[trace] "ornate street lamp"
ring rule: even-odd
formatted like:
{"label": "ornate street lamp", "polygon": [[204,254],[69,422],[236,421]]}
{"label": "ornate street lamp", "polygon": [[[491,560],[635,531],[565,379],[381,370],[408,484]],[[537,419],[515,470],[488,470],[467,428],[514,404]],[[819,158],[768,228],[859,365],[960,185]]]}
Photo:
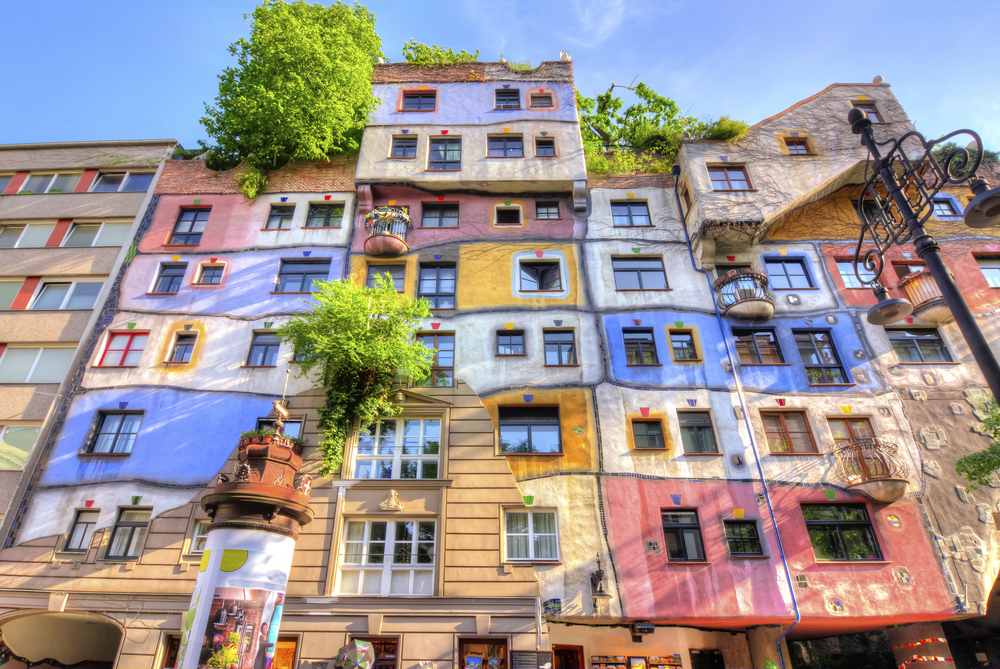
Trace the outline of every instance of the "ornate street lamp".
{"label": "ornate street lamp", "polygon": [[[855,272],[862,284],[872,285],[881,302],[869,311],[869,323],[886,324],[900,320],[910,313],[900,300],[889,300],[880,279],[884,266],[884,255],[893,246],[913,241],[917,254],[925,263],[966,340],[995,397],[1000,398],[1000,367],[974,317],[941,257],[939,244],[925,231],[924,225],[934,212],[934,198],[945,185],[955,185],[968,181],[975,196],[966,209],[964,219],[968,227],[979,228],[1000,224],[1000,189],[988,190],[987,183],[975,175],[983,155],[983,145],[979,135],[970,130],[958,130],[930,143],[919,132],[911,131],[896,139],[892,138],[880,143],[874,139],[870,121],[861,109],[854,108],[847,114],[853,133],[860,135],[861,143],[869,150],[870,159],[866,169],[866,181],[857,205],[862,228],[854,258]],[[977,154],[971,166],[969,150],[960,148],[952,151],[941,166],[931,153],[934,147],[958,135],[969,135],[976,141]],[[921,153],[915,160],[907,153],[904,144],[907,140]],[[873,247],[861,254],[866,241]],[[871,278],[862,277],[862,266]],[[884,156],[879,147],[886,148]]]}

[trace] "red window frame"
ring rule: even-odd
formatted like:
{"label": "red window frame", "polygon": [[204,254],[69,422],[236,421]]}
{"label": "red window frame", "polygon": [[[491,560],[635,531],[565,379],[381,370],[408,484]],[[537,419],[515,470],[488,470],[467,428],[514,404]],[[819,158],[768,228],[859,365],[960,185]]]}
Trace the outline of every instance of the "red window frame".
{"label": "red window frame", "polygon": [[[110,335],[106,346],[98,364],[99,367],[136,367],[139,365],[125,365],[121,364],[130,352],[133,352],[132,345],[136,336],[144,336],[148,337],[149,332],[113,332]],[[109,353],[118,353],[122,353],[118,359],[118,364],[106,364],[106,360]],[[113,349],[112,347],[117,337],[127,338],[124,349]],[[140,353],[144,350],[145,342],[142,349],[137,349]]]}

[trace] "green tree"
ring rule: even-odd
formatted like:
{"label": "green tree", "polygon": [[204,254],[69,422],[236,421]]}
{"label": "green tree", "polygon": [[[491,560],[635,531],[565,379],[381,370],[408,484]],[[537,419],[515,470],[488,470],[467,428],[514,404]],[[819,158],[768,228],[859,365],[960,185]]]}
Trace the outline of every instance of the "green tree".
{"label": "green tree", "polygon": [[230,633],[223,642],[222,648],[214,652],[208,659],[207,666],[211,669],[230,669],[237,666],[240,659],[238,655],[240,636],[235,633]]}
{"label": "green tree", "polygon": [[445,65],[457,63],[478,61],[479,52],[478,48],[474,54],[463,50],[456,52],[452,49],[448,49],[435,45],[429,46],[412,39],[403,45],[402,54],[406,62],[414,65],[423,66]]}
{"label": "green tree", "polygon": [[357,152],[368,115],[377,104],[370,87],[374,61],[381,56],[381,41],[375,30],[375,16],[359,3],[351,7],[341,2],[327,6],[296,0],[290,4],[279,0],[266,0],[253,11],[250,39],[239,39],[228,48],[238,61],[235,67],[227,67],[219,77],[219,92],[214,105],[206,105],[206,116],[200,120],[217,145],[215,161],[230,165],[246,160],[248,168],[238,179],[245,196],[254,199],[266,185],[268,171],[292,159],[321,160],[331,154]]}
{"label": "green tree", "polygon": [[326,394],[325,404],[319,409],[319,426],[325,436],[319,445],[323,456],[321,474],[325,476],[336,471],[342,462],[344,445],[352,427],[358,419],[365,426],[381,416],[393,416],[401,411],[391,403],[390,390],[398,373],[418,382],[429,375],[434,352],[414,340],[420,319],[430,315],[427,300],[414,300],[397,293],[391,280],[380,274],[374,289],[347,281],[320,282],[311,310],[290,318],[279,330],[279,337],[299,353],[300,377],[316,371]]}
{"label": "green tree", "polygon": [[964,456],[956,462],[956,472],[970,483],[967,490],[974,490],[981,486],[987,485],[1000,468],[1000,410],[996,398],[993,398],[989,408],[989,414],[983,422],[984,432],[993,439],[992,443],[982,451]]}
{"label": "green tree", "polygon": [[[953,151],[961,148],[952,141],[943,145],[939,145],[932,150],[933,155],[943,169],[947,158]],[[992,170],[1000,163],[1000,153],[984,149],[983,153],[982,166],[986,167]],[[954,159],[953,164],[952,171],[956,172],[955,177],[964,174],[968,170],[957,170],[957,161],[961,159],[961,154]],[[968,149],[969,157],[967,165],[971,166],[974,162],[979,152],[974,149]]]}

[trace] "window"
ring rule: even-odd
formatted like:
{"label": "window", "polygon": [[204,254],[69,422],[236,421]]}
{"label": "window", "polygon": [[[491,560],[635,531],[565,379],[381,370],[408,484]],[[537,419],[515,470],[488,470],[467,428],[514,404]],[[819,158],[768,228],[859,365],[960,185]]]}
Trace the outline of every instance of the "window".
{"label": "window", "polygon": [[898,279],[903,279],[911,274],[925,270],[926,266],[922,264],[902,263],[892,263],[892,267]]}
{"label": "window", "polygon": [[98,366],[113,367],[134,367],[138,365],[143,350],[148,338],[148,332],[137,333],[128,332],[124,333],[112,333],[109,338],[107,346]]}
{"label": "window", "polygon": [[344,213],[344,204],[310,204],[305,225],[306,228],[341,228]]}
{"label": "window", "polygon": [[406,266],[403,264],[390,264],[386,265],[369,265],[367,270],[366,283],[366,287],[373,288],[376,286],[376,278],[380,275],[385,275],[388,280],[392,283],[397,292],[403,292],[405,284],[405,270]]}
{"label": "window", "polygon": [[741,364],[780,364],[784,362],[777,340],[773,331],[769,330],[741,329],[733,328],[733,332],[737,354]]}
{"label": "window", "polygon": [[883,119],[877,109],[876,105],[872,103],[852,102],[853,107],[862,111],[865,117],[873,123],[884,123]]}
{"label": "window", "polygon": [[2,226],[0,229],[0,248],[15,248],[19,239],[24,231],[26,226]]}
{"label": "window", "polygon": [[614,227],[639,227],[652,225],[647,203],[641,202],[635,203],[627,202],[611,202],[613,222]]}
{"label": "window", "polygon": [[804,412],[761,412],[760,414],[767,442],[771,453],[816,453],[817,449],[813,439],[807,417]]}
{"label": "window", "polygon": [[0,310],[9,310],[24,284],[23,280],[15,281],[0,281]]}
{"label": "window", "polygon": [[447,139],[435,138],[430,141],[430,150],[428,164],[428,170],[457,170],[461,169],[461,139]]}
{"label": "window", "polygon": [[523,331],[509,331],[505,330],[497,332],[497,350],[496,355],[500,356],[513,355],[525,355],[524,335]]}
{"label": "window", "polygon": [[520,109],[520,93],[518,89],[497,89],[495,93],[495,109],[512,110]]}
{"label": "window", "polygon": [[755,521],[724,521],[725,532],[731,556],[762,556],[763,552],[757,532],[757,526]]}
{"label": "window", "polygon": [[797,347],[805,368],[806,373],[810,384],[843,383],[848,383],[848,379],[839,359],[829,332],[821,331],[793,331]]}
{"label": "window", "polygon": [[868,418],[854,418],[850,419],[830,418],[828,422],[836,446],[840,447],[856,442],[874,438],[875,434]]}
{"label": "window", "polygon": [[68,372],[74,353],[74,348],[13,348],[8,346],[0,356],[0,383],[61,383]]}
{"label": "window", "polygon": [[420,277],[417,296],[429,300],[431,309],[455,309],[456,268],[454,265],[420,265]]}
{"label": "window", "polygon": [[713,167],[708,169],[712,185],[714,191],[750,190],[750,186],[745,169],[744,167]]}
{"label": "window", "polygon": [[554,561],[559,559],[556,512],[534,511],[505,511],[506,560],[533,560],[537,561],[550,560]]}
{"label": "window", "polygon": [[168,362],[175,363],[188,363],[195,346],[197,335],[187,334],[178,334],[175,340],[173,348]]}
{"label": "window", "polygon": [[[838,270],[846,288],[865,288],[866,286],[860,281],[855,273],[855,266],[853,260],[837,260],[836,263]],[[859,263],[858,268],[858,273],[863,281],[868,282],[872,281],[875,277],[874,273],[869,271],[864,267],[863,263]]]}
{"label": "window", "polygon": [[501,453],[561,453],[560,425],[558,407],[540,407],[523,405],[517,406],[499,407],[499,432]]}
{"label": "window", "polygon": [[35,223],[21,226],[3,226],[0,230],[0,248],[41,248],[45,247],[55,228],[55,224],[43,224]]}
{"label": "window", "polygon": [[430,205],[424,204],[422,214],[421,227],[436,228],[442,227],[447,228],[458,227],[459,221],[459,206],[456,204]]}
{"label": "window", "polygon": [[417,137],[392,137],[391,158],[415,158],[417,150]]}
{"label": "window", "polygon": [[206,209],[182,209],[176,223],[169,243],[173,245],[195,245],[199,244],[207,222],[209,218],[210,210]]}
{"label": "window", "polygon": [[74,224],[62,244],[63,247],[80,247],[123,246],[128,239],[131,226],[129,222],[113,223],[104,222],[95,224]]}
{"label": "window", "polygon": [[434,590],[435,536],[435,522],[431,520],[349,520],[345,523],[344,550],[340,576],[339,593],[382,596],[391,595],[432,595]]}
{"label": "window", "polygon": [[521,135],[488,136],[488,157],[523,157],[523,140]]}
{"label": "window", "polygon": [[122,508],[110,538],[107,558],[138,558],[140,548],[146,533],[151,513],[151,509],[134,509]]}
{"label": "window", "polygon": [[978,257],[976,259],[982,273],[990,287],[996,288],[1000,288],[1000,257]]}
{"label": "window", "polygon": [[531,108],[549,108],[553,107],[553,96],[550,94],[542,94],[531,94],[530,99]]}
{"label": "window", "polygon": [[330,269],[330,261],[305,262],[301,261],[288,261],[282,260],[275,292],[315,292],[319,289],[315,282],[325,280],[329,277]]}
{"label": "window", "polygon": [[247,361],[246,366],[251,367],[272,367],[276,365],[280,342],[279,338],[274,334],[262,332],[256,332],[253,336],[249,355]]}
{"label": "window", "polygon": [[423,387],[452,387],[453,379],[454,357],[454,335],[423,334],[417,336],[417,341],[429,349],[435,350],[434,357],[431,367],[430,376],[416,385]]}
{"label": "window", "polygon": [[436,107],[436,91],[429,92],[409,93],[404,93],[403,98],[403,111],[434,111]]}
{"label": "window", "polygon": [[931,329],[893,329],[885,330],[891,345],[901,363],[907,362],[918,363],[951,362],[952,358],[937,330]]}
{"label": "window", "polygon": [[188,554],[200,554],[204,552],[207,541],[209,528],[211,524],[211,520],[196,520],[193,528],[189,551]]}
{"label": "window", "polygon": [[495,226],[514,226],[518,227],[522,225],[521,214],[521,207],[501,207],[499,206],[495,208]]}
{"label": "window", "polygon": [[291,224],[294,213],[294,206],[276,206],[272,205],[270,211],[269,216],[265,225],[265,229],[269,230],[282,229],[291,229]]}
{"label": "window", "polygon": [[536,202],[536,218],[541,219],[560,219],[560,214],[558,202]]}
{"label": "window", "polygon": [[31,174],[25,181],[18,192],[23,193],[31,193],[35,194],[50,193],[73,193],[81,177],[80,173],[73,174]]}
{"label": "window", "polygon": [[488,669],[508,669],[509,665],[508,659],[508,642],[506,637],[472,639],[459,637],[458,642],[459,669],[480,669],[490,663],[483,658],[496,658],[496,665]]}
{"label": "window", "polygon": [[15,470],[24,468],[40,432],[40,426],[6,426],[0,425],[0,470]]}
{"label": "window", "polygon": [[437,479],[439,474],[441,419],[384,418],[371,425],[361,428],[355,458],[354,479]]}
{"label": "window", "polygon": [[99,517],[99,511],[87,510],[77,510],[63,549],[66,552],[85,552],[89,547],[92,535]]}
{"label": "window", "polygon": [[562,289],[560,269],[560,262],[532,262],[523,261],[519,262],[520,291],[557,291]]}
{"label": "window", "polygon": [[161,264],[160,269],[153,292],[158,293],[177,293],[181,285],[186,271],[187,263],[180,264]]}
{"label": "window", "polygon": [[813,287],[803,260],[799,259],[780,260],[776,259],[767,259],[764,263],[772,289],[803,289]]}
{"label": "window", "polygon": [[695,361],[699,360],[694,340],[693,333],[689,331],[671,331],[669,334],[672,356],[674,361]]}
{"label": "window", "polygon": [[697,513],[695,510],[662,511],[662,521],[669,561],[706,561]]}
{"label": "window", "polygon": [[119,173],[101,173],[91,187],[90,192],[143,192],[148,190],[155,175],[151,172],[145,173],[123,172]]}
{"label": "window", "polygon": [[536,138],[535,142],[536,152],[536,157],[556,156],[555,140],[551,138]]}
{"label": "window", "polygon": [[[398,665],[397,660],[399,657],[399,638],[386,638],[350,635],[350,640],[358,640],[367,642],[371,644],[375,659],[371,669],[397,669]],[[275,662],[274,669],[284,669],[284,664],[280,667]],[[281,640],[279,637],[279,644]]]}
{"label": "window", "polygon": [[0,194],[1,196],[12,180],[14,175],[0,175]]}
{"label": "window", "polygon": [[807,155],[811,154],[808,143],[805,139],[785,138],[785,144],[788,151],[789,155]]}
{"label": "window", "polygon": [[677,414],[685,454],[700,453],[718,453],[718,448],[716,442],[710,414],[709,412],[682,411]]}
{"label": "window", "polygon": [[544,331],[543,340],[545,351],[545,365],[554,365],[558,366],[578,364],[575,346],[574,331]]}
{"label": "window", "polygon": [[960,215],[955,209],[951,199],[935,199],[933,202],[933,206],[934,216],[940,218],[956,217]]}
{"label": "window", "polygon": [[658,258],[611,258],[616,290],[663,290],[668,287],[662,259]]}
{"label": "window", "polygon": [[802,513],[817,560],[839,560],[846,561],[869,560],[882,560],[882,555],[864,504],[802,504]]}
{"label": "window", "polygon": [[634,444],[635,449],[664,449],[666,448],[662,425],[661,421],[632,420],[631,425]]}
{"label": "window", "polygon": [[93,309],[96,301],[103,286],[103,282],[67,282],[65,283],[43,283],[40,290],[35,297],[29,308],[33,310],[88,309]]}
{"label": "window", "polygon": [[659,365],[654,337],[652,329],[623,329],[623,336],[627,365]]}
{"label": "window", "polygon": [[225,265],[201,265],[197,284],[202,285],[216,285],[220,284],[225,271]]}
{"label": "window", "polygon": [[[283,422],[281,433],[292,438],[300,438],[302,435],[303,420],[299,419],[290,419]],[[274,419],[268,418],[259,418],[256,425],[257,429],[262,429],[277,430],[274,423]]]}
{"label": "window", "polygon": [[142,419],[142,413],[106,412],[101,412],[98,416],[97,430],[93,442],[86,451],[90,453],[130,453],[138,432]]}

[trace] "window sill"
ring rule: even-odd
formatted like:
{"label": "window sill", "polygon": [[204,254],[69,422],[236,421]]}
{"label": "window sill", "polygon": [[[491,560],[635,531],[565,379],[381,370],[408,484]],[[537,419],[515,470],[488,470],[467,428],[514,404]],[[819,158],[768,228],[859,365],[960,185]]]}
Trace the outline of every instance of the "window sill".
{"label": "window sill", "polygon": [[85,457],[127,457],[132,454],[129,452],[119,452],[115,453],[111,452],[89,452],[81,450],[82,451],[78,451],[78,456]]}
{"label": "window sill", "polygon": [[54,555],[55,557],[74,558],[85,556],[89,549],[82,550],[63,550],[55,551]]}
{"label": "window sill", "polygon": [[733,560],[766,560],[770,559],[770,556],[764,555],[736,555],[730,554],[729,558]]}
{"label": "window sill", "polygon": [[287,231],[291,231],[291,228],[262,228],[264,229],[259,229],[260,231],[275,232]]}
{"label": "window sill", "polygon": [[664,365],[660,364],[627,364],[626,367],[661,367]]}
{"label": "window sill", "polygon": [[164,361],[160,364],[167,365],[177,366],[182,365],[189,365],[191,361]]}
{"label": "window sill", "polygon": [[247,369],[272,369],[277,368],[277,365],[265,366],[259,366],[241,365],[240,368]]}
{"label": "window sill", "polygon": [[694,358],[692,359],[684,359],[677,360],[675,359],[671,361],[675,364],[694,363],[700,364],[704,362],[704,360],[699,358]]}
{"label": "window sill", "polygon": [[269,295],[270,294],[277,295],[310,295],[315,294],[311,291],[270,291]]}
{"label": "window sill", "polygon": [[757,192],[758,189],[750,188],[752,189],[714,189],[710,192],[717,193],[738,193]]}
{"label": "window sill", "polygon": [[396,478],[392,479],[341,479],[352,487],[365,488],[375,488],[418,489],[451,487],[453,483],[453,479],[402,479]]}
{"label": "window sill", "polygon": [[526,354],[495,354],[495,357],[526,357]]}
{"label": "window sill", "polygon": [[138,365],[128,366],[123,366],[101,365],[94,365],[93,368],[108,369],[134,369],[138,367]]}
{"label": "window sill", "polygon": [[559,157],[561,156],[553,155],[537,155],[537,154],[533,157],[537,158],[548,159],[554,159]]}
{"label": "window sill", "polygon": [[686,457],[692,457],[690,456],[699,457],[723,457],[725,454],[717,452],[715,453],[702,453],[688,452],[684,452],[680,454]]}
{"label": "window sill", "polygon": [[401,113],[433,113],[437,111],[435,107],[435,109],[429,109],[431,110],[422,109],[418,110],[410,109],[409,110],[405,109],[397,110]]}
{"label": "window sill", "polygon": [[886,565],[893,564],[893,561],[883,560],[871,560],[865,559],[843,560],[828,560],[816,559],[817,565],[835,565],[839,564],[844,565],[852,565],[869,564]]}
{"label": "window sill", "polygon": [[200,241],[199,243],[189,244],[171,244],[167,243],[162,245],[163,247],[188,248],[194,248],[200,246]]}
{"label": "window sill", "polygon": [[146,292],[148,293],[144,293],[148,296],[165,296],[176,295],[179,293],[177,292]]}
{"label": "window sill", "polygon": [[319,230],[338,229],[342,229],[342,226],[338,225],[339,226],[304,226],[300,229],[305,230]]}
{"label": "window sill", "polygon": [[483,158],[492,160],[495,159],[522,159],[526,156],[520,155],[522,156],[486,156]]}
{"label": "window sill", "polygon": [[897,363],[898,365],[913,366],[955,366],[963,364],[962,362],[953,362],[901,362]]}
{"label": "window sill", "polygon": [[674,561],[668,559],[668,565],[709,565],[713,563],[709,561]]}
{"label": "window sill", "polygon": [[461,169],[438,169],[428,168],[424,170],[427,172],[437,173],[442,172],[449,173],[454,173],[461,172]]}
{"label": "window sill", "polygon": [[496,107],[495,106],[494,111],[519,111],[523,110],[519,107],[515,108],[500,108]]}
{"label": "window sill", "polygon": [[617,289],[617,287],[615,292],[670,292],[674,289],[669,288],[661,289]]}
{"label": "window sill", "polygon": [[395,157],[391,156],[386,159],[391,160],[411,160],[415,161],[416,160],[416,156],[412,157]]}
{"label": "window sill", "polygon": [[459,229],[459,226],[426,226],[420,225],[419,229],[433,230],[440,229]]}
{"label": "window sill", "polygon": [[771,290],[774,291],[816,291],[821,289],[818,287],[791,288],[778,288],[772,287]]}
{"label": "window sill", "polygon": [[827,453],[821,452],[769,452],[768,454],[772,456],[785,457],[793,457],[797,456],[812,457],[825,457]]}
{"label": "window sill", "polygon": [[565,291],[561,289],[535,290],[519,289],[518,292],[523,293],[527,293],[536,294],[540,293],[553,294],[558,295]]}
{"label": "window sill", "polygon": [[812,383],[808,385],[811,387],[846,387],[855,386],[855,383],[820,383],[814,384]]}
{"label": "window sill", "polygon": [[651,224],[649,225],[613,225],[612,228],[651,228],[656,227]]}
{"label": "window sill", "polygon": [[754,366],[791,366],[791,363],[743,363],[739,363],[741,367]]}
{"label": "window sill", "polygon": [[540,457],[560,457],[564,455],[562,452],[548,453],[531,453],[509,452],[505,452],[501,451],[499,455],[506,456],[517,456]]}
{"label": "window sill", "polygon": [[575,368],[581,367],[581,365],[579,364],[565,365],[553,365],[545,364],[547,365],[543,365],[543,367],[549,367],[556,368],[560,367]]}
{"label": "window sill", "polygon": [[549,566],[549,565],[554,566],[562,565],[563,563],[561,559],[549,560],[535,560],[525,559],[521,560],[517,559],[507,559],[502,563],[503,565],[518,566],[530,566],[534,565]]}
{"label": "window sill", "polygon": [[665,447],[635,447],[632,449],[636,451],[651,452],[666,452],[669,450]]}

